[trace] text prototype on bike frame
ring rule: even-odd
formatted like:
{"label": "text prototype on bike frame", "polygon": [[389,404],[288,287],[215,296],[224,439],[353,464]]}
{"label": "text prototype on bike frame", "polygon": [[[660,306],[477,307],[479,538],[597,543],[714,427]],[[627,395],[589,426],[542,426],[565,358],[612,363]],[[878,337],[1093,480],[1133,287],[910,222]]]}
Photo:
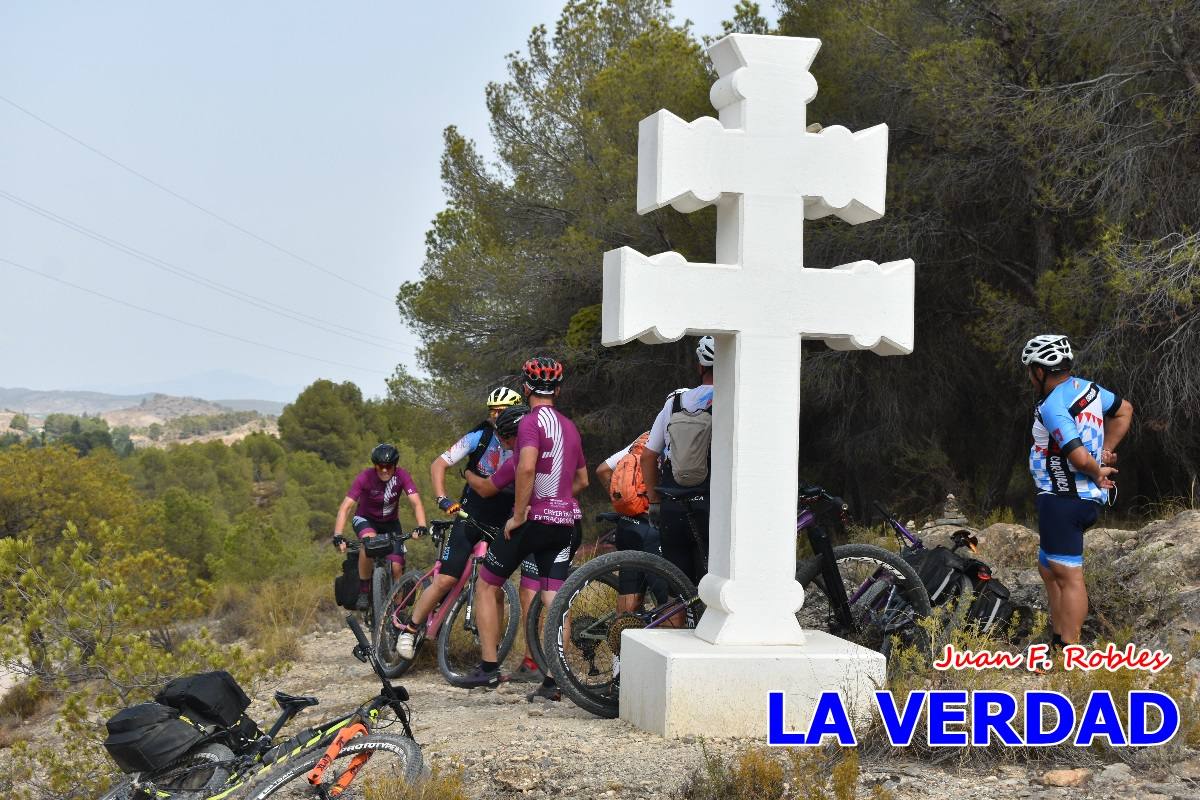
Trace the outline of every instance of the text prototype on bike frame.
{"label": "text prototype on bike frame", "polygon": [[[870,349],[881,355],[908,354],[913,348],[914,265],[910,259],[882,264],[863,260],[827,269],[803,267],[803,221],[833,214],[854,225],[879,218],[884,212],[887,130],[883,124],[855,133],[838,126],[807,132],[806,106],[818,89],[809,68],[821,44],[818,39],[731,34],[708,49],[719,76],[709,95],[721,119],[705,117],[689,123],[664,110],[644,119],[639,126],[638,211],[644,214],[669,204],[684,213],[717,204],[716,264],[690,263],[674,252],[648,257],[626,247],[605,253],[602,343],[612,347],[635,339],[662,344],[689,334],[713,334],[716,340],[709,572],[699,585],[707,610],[695,633],[633,632],[625,637],[640,644],[622,658],[621,716],[661,733],[682,735],[714,730],[751,736],[766,730],[767,688],[753,680],[754,704],[738,713],[745,719],[762,711],[759,723],[709,715],[738,705],[726,696],[717,704],[705,687],[747,686],[747,675],[794,676],[772,688],[787,691],[800,680],[809,688],[786,701],[798,720],[810,707],[803,697],[818,698],[822,683],[811,670],[825,664],[840,686],[856,674],[855,686],[883,676],[881,656],[839,646],[839,640],[801,632],[794,616],[804,597],[794,575],[801,339],[821,339],[834,349]],[[656,708],[646,720],[626,716],[643,701]],[[762,669],[785,655],[803,660],[778,671]],[[663,688],[667,673],[696,683]],[[752,664],[729,647],[762,651]],[[737,659],[730,682],[720,666],[723,659]],[[673,692],[686,707],[676,712],[661,709],[674,703]],[[669,652],[678,639],[679,659]]]}

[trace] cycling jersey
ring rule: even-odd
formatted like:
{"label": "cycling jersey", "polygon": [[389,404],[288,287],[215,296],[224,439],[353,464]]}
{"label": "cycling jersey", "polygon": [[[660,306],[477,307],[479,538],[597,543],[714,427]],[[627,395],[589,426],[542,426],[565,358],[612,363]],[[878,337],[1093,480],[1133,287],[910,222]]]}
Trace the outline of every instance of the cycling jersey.
{"label": "cycling jersey", "polygon": [[552,406],[543,405],[526,415],[518,425],[516,447],[517,453],[526,447],[535,447],[538,452],[528,519],[553,525],[572,525],[583,516],[572,491],[575,473],[586,466],[579,435],[573,423]]}
{"label": "cycling jersey", "polygon": [[[491,429],[479,429],[468,432],[439,457],[448,465],[454,465],[474,452],[485,435],[491,439],[475,465],[475,472],[484,478],[489,477],[511,459],[512,451],[503,448],[499,438]],[[511,515],[513,497],[511,493],[503,493],[491,498],[483,498],[466,486],[460,501],[467,513],[487,525],[494,526],[503,524]]]}
{"label": "cycling jersey", "polygon": [[387,481],[381,481],[373,467],[364,470],[358,474],[347,493],[347,497],[357,502],[356,511],[358,515],[380,521],[398,518],[398,499],[401,493],[408,495],[417,494],[417,489],[409,473],[402,468],[397,467],[393,476]]}
{"label": "cycling jersey", "polygon": [[1030,452],[1030,470],[1039,494],[1070,496],[1101,503],[1108,501],[1108,493],[1088,476],[1075,470],[1067,457],[1075,448],[1082,447],[1099,463],[1104,445],[1104,417],[1116,413],[1122,402],[1118,396],[1095,383],[1079,377],[1071,377],[1056,387],[1035,408],[1032,430],[1033,443]]}

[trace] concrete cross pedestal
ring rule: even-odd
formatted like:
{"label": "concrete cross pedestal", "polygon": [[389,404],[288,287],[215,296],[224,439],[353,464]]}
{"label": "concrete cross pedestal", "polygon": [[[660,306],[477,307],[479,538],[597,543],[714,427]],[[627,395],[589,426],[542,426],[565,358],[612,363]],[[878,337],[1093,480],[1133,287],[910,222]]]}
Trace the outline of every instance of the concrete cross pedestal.
{"label": "concrete cross pedestal", "polygon": [[798,727],[822,689],[868,692],[883,680],[883,656],[819,632],[802,632],[795,618],[804,594],[794,579],[801,339],[821,339],[835,349],[868,349],[885,356],[912,352],[914,269],[911,259],[879,265],[865,260],[823,270],[803,267],[803,221],[833,214],[852,224],[878,219],[884,212],[887,130],[883,124],[854,134],[841,126],[806,132],[806,106],[818,88],[809,68],[821,44],[815,39],[735,34],[716,42],[708,51],[720,76],[709,95],[721,119],[703,118],[689,123],[663,110],[643,120],[639,129],[638,211],[644,214],[669,204],[683,213],[717,204],[716,263],[689,263],[676,252],[647,257],[627,247],[607,252],[604,259],[603,344],[613,346],[636,339],[659,344],[690,334],[714,334],[716,345],[709,572],[699,585],[707,610],[696,631],[627,631],[622,641],[621,717],[664,734],[762,735],[766,730],[767,691],[787,690],[788,723]]}

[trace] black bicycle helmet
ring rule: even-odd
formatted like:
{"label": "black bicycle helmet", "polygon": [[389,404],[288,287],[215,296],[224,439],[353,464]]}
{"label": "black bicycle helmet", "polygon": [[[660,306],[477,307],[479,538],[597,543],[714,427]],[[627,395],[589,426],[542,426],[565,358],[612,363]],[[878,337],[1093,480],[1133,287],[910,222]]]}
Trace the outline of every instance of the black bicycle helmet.
{"label": "black bicycle helmet", "polygon": [[563,366],[556,360],[549,357],[532,357],[523,365],[524,383],[530,393],[546,396],[553,395],[563,380]]}
{"label": "black bicycle helmet", "polygon": [[530,411],[529,407],[525,405],[516,405],[506,408],[498,417],[495,423],[496,431],[499,436],[505,438],[509,438],[515,436],[520,422]]}
{"label": "black bicycle helmet", "polygon": [[371,453],[371,460],[373,464],[383,466],[394,466],[398,464],[399,458],[399,450],[394,446],[387,443],[381,443],[374,448]]}

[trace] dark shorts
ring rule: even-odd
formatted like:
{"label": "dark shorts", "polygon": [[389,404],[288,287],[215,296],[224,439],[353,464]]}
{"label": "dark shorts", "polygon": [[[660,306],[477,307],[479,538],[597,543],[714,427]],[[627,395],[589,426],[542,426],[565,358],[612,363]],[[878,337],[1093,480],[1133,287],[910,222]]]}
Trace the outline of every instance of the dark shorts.
{"label": "dark shorts", "polygon": [[[442,563],[440,574],[459,578],[466,568],[475,546],[483,536],[479,530],[465,520],[459,519],[455,523],[446,539],[439,559]],[[532,576],[522,564],[522,583],[529,579],[535,586],[539,583],[536,568],[531,565]]]}
{"label": "dark shorts", "polygon": [[[570,564],[582,541],[583,526],[581,522],[577,521],[573,530],[567,562],[555,562],[548,577],[555,585],[550,588],[557,589],[569,574]],[[522,577],[520,583],[521,588],[537,591],[542,588],[541,581],[541,574],[532,555],[528,555],[523,560],[521,564]]]}
{"label": "dark shorts", "polygon": [[[632,550],[652,553],[656,555],[662,555],[659,532],[655,526],[646,520],[623,517],[617,522],[615,544],[618,551]],[[618,572],[618,593],[622,595],[642,594],[646,589],[647,583],[646,574],[638,570],[623,568]],[[665,585],[659,578],[652,587],[653,593],[661,601],[665,601]]]}
{"label": "dark shorts", "polygon": [[690,520],[688,507],[684,503],[663,497],[660,508],[659,531],[663,556],[682,571],[696,585],[706,572],[706,560],[708,549],[709,521],[709,509],[707,500],[691,503]]}
{"label": "dark shorts", "polygon": [[[356,535],[361,540],[365,531],[372,531],[377,534],[397,535],[403,533],[399,519],[383,521],[375,520],[360,516],[354,516],[351,521],[352,527]],[[402,569],[405,562],[406,548],[404,542],[394,542],[392,554],[387,557],[388,561],[399,563]]]}
{"label": "dark shorts", "polygon": [[575,528],[571,526],[528,521],[512,533],[512,539],[499,538],[491,544],[480,574],[484,581],[495,586],[502,585],[527,556],[531,556],[539,572],[539,589],[553,591],[560,587],[567,574]]}
{"label": "dark shorts", "polygon": [[1084,532],[1097,521],[1100,510],[1099,503],[1075,497],[1039,494],[1036,499],[1040,543],[1038,557],[1039,564],[1048,569],[1051,563],[1082,568],[1083,560]]}

